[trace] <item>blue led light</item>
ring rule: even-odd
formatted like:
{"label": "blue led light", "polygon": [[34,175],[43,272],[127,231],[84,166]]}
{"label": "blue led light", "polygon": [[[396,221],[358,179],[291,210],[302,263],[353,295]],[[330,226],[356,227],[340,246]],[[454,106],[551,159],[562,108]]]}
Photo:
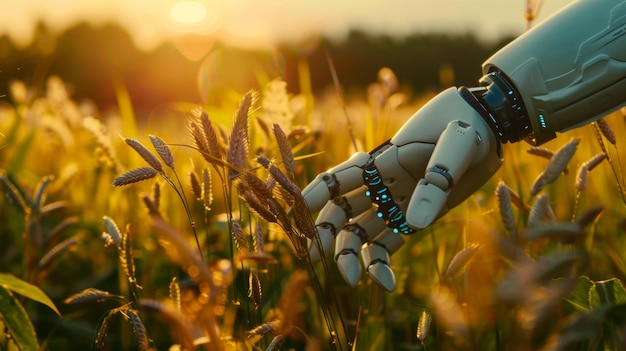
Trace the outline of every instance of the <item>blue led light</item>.
{"label": "blue led light", "polygon": [[363,171],[363,179],[368,189],[365,193],[378,208],[377,217],[382,218],[385,222],[387,226],[391,228],[394,233],[412,234],[416,231],[409,227],[402,210],[399,207],[393,200],[392,195],[389,190],[384,184],[378,170],[373,163],[366,166],[366,167]]}
{"label": "blue led light", "polygon": [[539,114],[539,120],[542,127],[542,128],[546,128],[547,127],[544,115],[543,114]]}

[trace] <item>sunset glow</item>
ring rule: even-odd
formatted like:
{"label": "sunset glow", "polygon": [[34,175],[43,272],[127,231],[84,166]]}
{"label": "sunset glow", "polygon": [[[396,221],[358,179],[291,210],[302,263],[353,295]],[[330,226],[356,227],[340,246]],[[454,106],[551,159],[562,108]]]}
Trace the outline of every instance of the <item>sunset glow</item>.
{"label": "sunset glow", "polygon": [[182,1],[174,4],[170,10],[170,15],[173,21],[183,24],[189,24],[198,23],[202,21],[206,18],[207,14],[207,9],[205,5],[200,2],[196,1]]}

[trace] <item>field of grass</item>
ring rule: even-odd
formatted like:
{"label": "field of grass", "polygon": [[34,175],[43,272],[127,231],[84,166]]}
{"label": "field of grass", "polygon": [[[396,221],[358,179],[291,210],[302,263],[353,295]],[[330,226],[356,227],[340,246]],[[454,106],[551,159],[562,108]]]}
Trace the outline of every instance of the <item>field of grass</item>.
{"label": "field of grass", "polygon": [[395,131],[430,95],[414,97],[395,91],[392,72],[383,69],[380,80],[344,102],[333,95],[290,94],[283,81],[268,82],[264,91],[224,95],[221,106],[174,105],[162,116],[136,121],[130,98],[118,88],[119,115],[102,116],[95,105],[73,101],[60,78],[50,76],[45,91],[37,93],[17,81],[11,86],[12,104],[0,102],[0,328],[0,350],[150,350],[462,350],[618,350],[626,348],[626,236],[622,136],[626,134],[625,118],[619,111],[598,122],[561,135],[538,149],[522,143],[504,145],[505,163],[495,176],[471,197],[426,230],[405,238],[406,244],[390,258],[398,282],[395,292],[385,292],[365,275],[354,289],[343,282],[330,255],[323,262],[309,263],[305,240],[316,235],[299,191],[319,173],[349,157],[354,151],[367,151],[392,136]]}

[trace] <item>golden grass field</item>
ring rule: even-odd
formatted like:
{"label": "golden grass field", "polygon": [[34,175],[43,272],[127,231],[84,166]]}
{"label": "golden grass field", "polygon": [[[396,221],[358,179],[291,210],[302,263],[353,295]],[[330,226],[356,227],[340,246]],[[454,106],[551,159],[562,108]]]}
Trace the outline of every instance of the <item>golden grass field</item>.
{"label": "golden grass field", "polygon": [[330,255],[324,262],[310,263],[306,254],[306,238],[316,235],[298,192],[319,173],[346,159],[355,151],[368,151],[390,137],[432,94],[414,97],[398,89],[392,71],[382,69],[378,82],[342,100],[334,93],[293,95],[282,81],[265,82],[263,91],[243,94],[227,92],[220,106],[176,105],[149,120],[135,119],[130,96],[118,88],[119,114],[101,115],[96,106],[72,100],[60,78],[50,76],[45,91],[37,94],[19,81],[10,86],[14,104],[0,102],[0,290],[0,311],[5,332],[0,335],[0,350],[137,350],[331,350],[620,350],[626,348],[626,259],[626,207],[623,170],[625,117],[618,111],[598,122],[560,135],[537,150],[524,142],[504,145],[505,163],[481,189],[426,230],[406,238],[406,244],[391,257],[398,284],[394,293],[385,292],[365,275],[354,289],[342,281]]}

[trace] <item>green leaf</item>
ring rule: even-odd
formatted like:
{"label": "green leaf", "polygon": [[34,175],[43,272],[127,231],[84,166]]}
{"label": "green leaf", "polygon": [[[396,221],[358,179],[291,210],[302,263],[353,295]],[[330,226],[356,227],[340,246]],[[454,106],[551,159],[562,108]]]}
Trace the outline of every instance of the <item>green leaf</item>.
{"label": "green leaf", "polygon": [[594,286],[594,282],[585,276],[577,277],[577,282],[575,287],[569,296],[566,300],[573,307],[576,312],[585,311],[590,309],[589,297],[589,293],[590,289]]}
{"label": "green leaf", "polygon": [[32,324],[25,310],[16,298],[12,295],[10,291],[0,286],[0,315],[2,318],[6,327],[14,340],[19,347],[21,351],[38,351],[39,347],[33,325]]}
{"label": "green leaf", "polygon": [[589,290],[589,303],[591,307],[597,307],[607,305],[611,305],[626,304],[626,290],[620,281],[616,277],[608,280],[596,282]]}
{"label": "green leaf", "polygon": [[18,278],[10,274],[6,273],[0,273],[0,286],[5,288],[5,289],[9,290],[50,307],[57,315],[61,315],[55,305],[43,291],[37,287]]}

